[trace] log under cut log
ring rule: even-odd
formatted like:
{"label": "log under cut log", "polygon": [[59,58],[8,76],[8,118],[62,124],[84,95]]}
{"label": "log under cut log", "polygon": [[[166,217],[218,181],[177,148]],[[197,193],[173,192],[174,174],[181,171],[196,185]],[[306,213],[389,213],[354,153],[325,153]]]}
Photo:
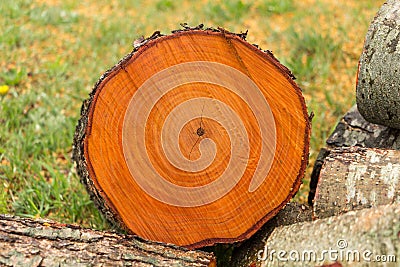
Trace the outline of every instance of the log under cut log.
{"label": "log under cut log", "polygon": [[351,212],[338,216],[276,228],[260,250],[259,255],[262,260],[257,262],[256,266],[320,266],[324,264],[330,264],[337,262],[345,266],[395,266],[400,258],[400,204],[392,204]]}
{"label": "log under cut log", "polygon": [[23,267],[32,266],[119,266],[163,266],[167,267],[176,266],[204,266],[216,267],[216,262],[213,254],[200,251],[192,251],[173,245],[147,241],[131,235],[126,235],[109,232],[98,231],[83,229],[78,226],[62,224],[43,219],[35,220],[4,215],[0,215],[0,266],[19,266]]}

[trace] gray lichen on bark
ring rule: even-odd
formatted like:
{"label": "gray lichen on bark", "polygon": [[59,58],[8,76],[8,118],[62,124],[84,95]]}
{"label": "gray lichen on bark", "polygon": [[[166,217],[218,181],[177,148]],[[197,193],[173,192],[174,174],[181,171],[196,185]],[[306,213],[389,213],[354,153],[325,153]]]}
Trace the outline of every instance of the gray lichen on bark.
{"label": "gray lichen on bark", "polygon": [[348,147],[355,146],[360,147],[375,148],[400,150],[400,130],[384,126],[371,123],[365,120],[358,111],[357,106],[353,106],[342,118],[331,135],[326,142],[326,147],[321,150],[316,161],[311,175],[309,199],[308,200],[310,205],[312,205],[314,200],[315,192],[319,179],[321,169],[324,163],[326,158],[334,148]]}
{"label": "gray lichen on bark", "polygon": [[370,122],[400,129],[400,44],[400,2],[396,0],[388,0],[381,8],[371,24],[366,37],[363,51],[359,63],[359,70],[357,82],[357,93],[356,95],[358,108],[363,117]]}
{"label": "gray lichen on bark", "polygon": [[337,148],[332,151],[326,159],[321,171],[313,206],[315,218],[324,218],[344,213],[352,210],[356,210],[396,202],[400,203],[400,166],[399,161],[400,155],[400,151],[395,150],[354,147],[348,148]]}

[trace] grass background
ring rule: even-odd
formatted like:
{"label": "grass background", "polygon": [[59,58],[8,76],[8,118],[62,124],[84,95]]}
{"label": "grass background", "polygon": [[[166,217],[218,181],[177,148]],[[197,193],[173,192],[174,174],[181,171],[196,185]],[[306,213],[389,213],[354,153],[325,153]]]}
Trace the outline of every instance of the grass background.
{"label": "grass background", "polygon": [[303,185],[296,197],[298,201],[306,201],[309,177],[316,155],[338,120],[355,103],[355,81],[358,61],[367,29],[372,18],[384,1],[368,0],[333,1],[329,0],[256,0],[208,1],[159,0],[137,1],[119,0],[95,1],[57,0],[39,1],[14,0],[0,2],[0,84],[9,86],[9,91],[0,97],[0,213],[8,213],[35,218],[44,217],[67,223],[78,223],[87,227],[106,229],[110,227],[97,211],[80,182],[71,160],[71,145],[82,102],[103,72],[113,65],[132,49],[132,42],[141,35],[148,36],[157,30],[167,34],[184,22],[194,26],[203,23],[208,27],[220,26],[237,33],[249,29],[248,42],[259,44],[261,48],[272,50],[276,57],[294,73],[303,92],[310,112],[314,112],[309,165]]}

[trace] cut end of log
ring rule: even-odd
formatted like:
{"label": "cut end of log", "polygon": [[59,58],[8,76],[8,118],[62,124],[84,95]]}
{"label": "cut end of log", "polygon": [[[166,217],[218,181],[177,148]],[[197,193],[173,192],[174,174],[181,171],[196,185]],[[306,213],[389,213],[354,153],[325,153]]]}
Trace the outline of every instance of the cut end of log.
{"label": "cut end of log", "polygon": [[210,29],[204,30],[186,28],[163,37],[158,33],[149,38],[136,43],[134,51],[103,75],[84,104],[74,140],[74,155],[79,175],[95,202],[111,221],[144,238],[195,248],[222,242],[233,242],[247,239],[286,204],[298,190],[307,164],[309,143],[310,125],[304,99],[289,70],[277,61],[270,52],[261,50],[245,41],[243,34],[234,34],[221,29]]}

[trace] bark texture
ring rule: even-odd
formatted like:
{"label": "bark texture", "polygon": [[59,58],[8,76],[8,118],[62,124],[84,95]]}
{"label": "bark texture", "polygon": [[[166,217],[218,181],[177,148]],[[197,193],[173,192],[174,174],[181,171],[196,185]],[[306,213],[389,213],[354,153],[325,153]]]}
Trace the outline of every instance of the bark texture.
{"label": "bark texture", "polygon": [[361,113],[365,119],[371,122],[384,125],[395,128],[400,129],[400,110],[398,107],[400,103],[400,23],[400,2],[396,0],[388,0],[381,8],[371,24],[366,37],[363,51],[359,63],[359,70],[357,82],[357,104]]}
{"label": "bark texture", "polygon": [[268,222],[251,238],[242,243],[242,244],[234,249],[232,256],[232,261],[230,266],[243,267],[247,266],[251,266],[257,262],[257,252],[264,247],[265,242],[269,236],[276,227],[289,225],[301,222],[307,221],[311,221],[312,217],[311,208],[308,206],[296,203],[288,203],[273,219]]}
{"label": "bark texture", "polygon": [[315,218],[324,218],[340,214],[349,211],[396,202],[400,203],[400,151],[354,147],[349,148],[339,148],[332,150],[326,159],[321,171],[313,206]]}
{"label": "bark texture", "polygon": [[311,177],[309,198],[308,199],[310,205],[312,206],[321,170],[326,157],[328,156],[331,150],[335,148],[355,146],[362,147],[400,150],[400,130],[395,129],[371,123],[365,120],[358,111],[357,106],[353,106],[344,116],[326,142],[327,146],[321,150],[315,163]]}
{"label": "bark texture", "polygon": [[123,235],[110,232],[105,232],[83,229],[78,226],[61,224],[42,219],[38,220],[24,219],[6,215],[0,215],[0,266],[7,266],[122,266],[215,266],[214,256],[210,253],[189,250],[172,245],[147,241],[131,235]]}
{"label": "bark texture", "polygon": [[[400,261],[400,204],[394,204],[392,205],[386,205],[374,208],[350,212],[342,215],[314,221],[294,224],[293,225],[276,228],[264,245],[258,248],[264,252],[259,254],[263,260],[258,261],[254,266],[320,266],[324,264],[333,264],[335,261],[343,266],[397,266],[395,260]],[[287,259],[287,261],[279,261],[277,257],[279,251],[285,251],[280,255],[282,259]],[[377,262],[385,258],[386,262]],[[334,251],[330,254],[323,251]],[[276,254],[271,254],[273,249]],[[306,260],[301,261],[302,257]]]}

